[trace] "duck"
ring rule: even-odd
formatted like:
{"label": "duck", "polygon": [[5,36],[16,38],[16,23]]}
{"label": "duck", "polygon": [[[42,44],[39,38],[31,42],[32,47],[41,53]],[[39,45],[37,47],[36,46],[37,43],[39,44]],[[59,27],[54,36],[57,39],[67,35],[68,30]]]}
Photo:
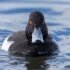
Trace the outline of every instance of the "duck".
{"label": "duck", "polygon": [[27,23],[27,27],[26,25],[25,31],[21,30],[17,32],[15,32],[11,35],[8,36],[4,41],[2,45],[1,49],[5,51],[8,51],[9,54],[13,54],[14,56],[14,54],[28,56],[35,56],[48,55],[48,56],[51,55],[56,51],[58,51],[58,47],[56,43],[54,42],[52,38],[48,32],[47,24],[45,23],[45,19],[43,13],[39,11],[34,11],[30,13],[28,22]]}

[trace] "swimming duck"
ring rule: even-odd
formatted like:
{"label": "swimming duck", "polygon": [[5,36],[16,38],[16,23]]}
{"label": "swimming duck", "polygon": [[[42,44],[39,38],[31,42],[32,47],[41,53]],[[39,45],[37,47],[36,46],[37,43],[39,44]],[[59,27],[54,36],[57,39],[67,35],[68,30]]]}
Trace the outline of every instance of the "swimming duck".
{"label": "swimming duck", "polygon": [[34,11],[33,13],[32,11],[29,17],[29,18],[25,31],[21,30],[23,31],[19,31],[14,33],[10,36],[9,36],[5,39],[1,49],[2,49],[9,52],[10,54],[14,54],[25,55],[26,56],[28,55],[31,56],[29,55],[33,56],[46,55],[50,55],[54,53],[54,52],[58,50],[58,47],[55,42],[54,43],[51,37],[48,33],[48,29],[46,24],[45,21],[44,16],[41,12],[37,11]]}

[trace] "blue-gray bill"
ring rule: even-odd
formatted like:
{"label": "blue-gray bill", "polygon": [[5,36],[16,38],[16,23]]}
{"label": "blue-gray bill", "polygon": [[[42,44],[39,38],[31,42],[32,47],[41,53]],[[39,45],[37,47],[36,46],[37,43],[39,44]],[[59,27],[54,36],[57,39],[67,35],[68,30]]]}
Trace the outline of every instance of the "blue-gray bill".
{"label": "blue-gray bill", "polygon": [[43,37],[43,33],[42,35],[41,28],[40,27],[36,28],[35,26],[33,33],[32,34],[32,43],[36,43],[34,42],[39,41],[43,43],[44,42]]}

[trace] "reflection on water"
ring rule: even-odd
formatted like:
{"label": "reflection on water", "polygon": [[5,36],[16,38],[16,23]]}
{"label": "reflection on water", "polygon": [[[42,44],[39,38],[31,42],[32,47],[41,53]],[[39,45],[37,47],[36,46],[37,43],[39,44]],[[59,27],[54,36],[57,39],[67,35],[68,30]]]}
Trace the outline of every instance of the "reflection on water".
{"label": "reflection on water", "polygon": [[36,57],[32,58],[26,58],[26,60],[30,63],[26,64],[27,70],[35,70],[33,69],[40,70],[44,70],[44,65],[45,57]]}
{"label": "reflection on water", "polygon": [[5,70],[47,70],[48,69],[49,70],[50,66],[51,65],[47,63],[48,59],[51,59],[55,57],[48,57],[44,56],[36,57],[26,57],[12,56],[7,54],[6,52],[2,51],[1,50],[0,61],[0,67],[1,65],[0,69]]}
{"label": "reflection on water", "polygon": [[8,53],[3,51],[0,51],[1,55],[0,53],[0,70],[70,70],[70,55],[69,57],[70,54],[69,53],[65,54],[59,53],[61,54],[49,57],[44,56],[36,57],[22,57],[16,56],[8,55]]}

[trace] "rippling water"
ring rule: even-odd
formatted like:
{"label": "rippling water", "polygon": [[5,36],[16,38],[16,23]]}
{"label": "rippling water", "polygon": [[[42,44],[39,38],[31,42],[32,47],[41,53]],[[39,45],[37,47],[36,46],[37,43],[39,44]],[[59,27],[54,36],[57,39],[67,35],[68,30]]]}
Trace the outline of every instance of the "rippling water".
{"label": "rippling water", "polygon": [[6,37],[14,32],[19,31],[17,30],[21,30],[23,29],[24,31],[28,20],[28,17],[31,11],[38,10],[42,12],[44,14],[46,23],[48,26],[49,34],[52,35],[54,41],[58,44],[60,52],[58,56],[46,57],[20,57],[8,55],[8,53],[2,50],[0,50],[0,70],[70,70],[70,1],[68,0],[58,0],[60,1],[52,0],[53,1],[46,0],[48,1],[44,0],[38,0],[38,3],[37,0],[34,1],[34,2],[31,0],[28,1],[28,0],[0,0],[0,46],[1,46],[3,42]]}

